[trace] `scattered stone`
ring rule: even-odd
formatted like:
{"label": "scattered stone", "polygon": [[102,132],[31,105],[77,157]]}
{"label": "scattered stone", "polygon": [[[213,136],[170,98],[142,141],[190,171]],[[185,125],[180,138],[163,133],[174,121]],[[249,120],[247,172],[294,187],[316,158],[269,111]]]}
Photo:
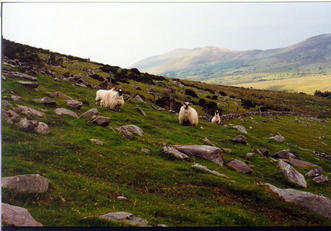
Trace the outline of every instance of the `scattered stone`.
{"label": "scattered stone", "polygon": [[248,159],[249,159],[253,158],[255,154],[253,153],[246,153],[246,154],[245,158]]}
{"label": "scattered stone", "polygon": [[99,145],[103,146],[103,142],[99,140],[95,139],[91,138],[93,139],[90,139],[90,141],[98,145]]}
{"label": "scattered stone", "polygon": [[190,157],[183,153],[172,147],[167,146],[163,146],[162,151],[163,149],[163,152],[172,156],[178,159],[185,160],[191,159],[190,158]]}
{"label": "scattered stone", "polygon": [[331,201],[329,198],[311,193],[293,189],[281,189],[267,183],[268,184],[264,184],[269,187],[270,190],[276,193],[287,202],[291,202],[304,207],[324,217],[331,219]]}
{"label": "scattered stone", "polygon": [[290,163],[295,166],[302,167],[313,167],[318,166],[309,162],[303,161],[298,159],[294,159],[290,157],[289,160]]}
{"label": "scattered stone", "polygon": [[133,98],[136,100],[141,102],[145,102],[144,101],[140,95],[137,95]]}
{"label": "scattered stone", "polygon": [[144,136],[144,134],[143,130],[139,127],[135,125],[125,125],[120,127],[119,126],[118,130],[120,133],[121,134],[128,138],[132,139],[133,137],[137,135],[140,136]]}
{"label": "scattered stone", "polygon": [[247,143],[247,138],[246,137],[242,135],[239,135],[235,137],[232,139],[232,142],[244,144],[246,145]]}
{"label": "scattered stone", "polygon": [[247,131],[245,127],[241,125],[236,125],[232,126],[232,127],[245,134],[247,134]]}
{"label": "scattered stone", "polygon": [[265,148],[260,148],[262,149],[256,149],[256,151],[260,154],[264,156],[268,156],[269,154],[269,150]]}
{"label": "scattered stone", "polygon": [[11,105],[7,100],[3,100],[1,101],[2,105],[0,106],[5,107],[11,106]]}
{"label": "scattered stone", "polygon": [[240,160],[235,159],[227,163],[228,166],[233,168],[235,171],[243,173],[251,173],[252,171],[252,169],[244,162]]}
{"label": "scattered stone", "polygon": [[21,105],[17,105],[17,107],[13,109],[16,112],[20,114],[22,114],[28,117],[29,118],[36,117],[40,117],[44,116],[44,113],[41,112],[32,108],[30,108],[26,106]]}
{"label": "scattered stone", "polygon": [[37,88],[39,86],[38,83],[27,81],[17,81],[17,83],[21,84],[21,85],[33,88]]}
{"label": "scattered stone", "polygon": [[31,131],[35,129],[38,125],[38,121],[34,120],[29,120],[26,118],[24,118],[20,120],[16,125],[21,128],[25,131]]}
{"label": "scattered stone", "polygon": [[57,91],[55,92],[47,92],[46,94],[50,96],[51,97],[56,98],[60,98],[69,100],[73,100],[72,99],[71,97],[64,94],[64,93]]}
{"label": "scattered stone", "polygon": [[37,226],[41,228],[42,224],[36,221],[31,215],[27,209],[21,207],[10,205],[11,204],[2,203],[1,210],[1,214],[2,222],[10,226],[25,227],[31,227],[29,226],[37,227]]}
{"label": "scattered stone", "polygon": [[323,175],[318,176],[314,178],[313,179],[314,182],[319,183],[328,182],[328,177],[322,174]]}
{"label": "scattered stone", "polygon": [[90,117],[94,115],[98,115],[98,110],[95,108],[91,108],[93,109],[90,109],[87,111],[83,113],[79,116],[81,118]]}
{"label": "scattered stone", "polygon": [[200,171],[212,174],[218,176],[223,177],[229,179],[229,177],[216,171],[208,169],[207,167],[196,163],[193,166],[192,164],[192,168],[193,168]]}
{"label": "scattered stone", "polygon": [[13,101],[21,101],[22,99],[22,97],[14,95],[12,95],[11,98]]}
{"label": "scattered stone", "polygon": [[100,218],[123,223],[128,223],[128,224],[137,226],[144,227],[148,226],[148,221],[144,219],[137,217],[133,216],[131,213],[125,212],[112,212],[99,216]]}
{"label": "scattered stone", "polygon": [[322,168],[321,168],[318,166],[315,167],[305,174],[305,176],[310,177],[317,177],[323,174],[323,172]]}
{"label": "scattered stone", "polygon": [[55,111],[56,114],[60,116],[65,115],[69,115],[73,117],[78,118],[78,115],[74,112],[68,109],[64,108],[56,108]]}
{"label": "scattered stone", "polygon": [[74,100],[67,100],[67,105],[70,107],[75,108],[79,110],[80,110],[83,104],[82,102]]}
{"label": "scattered stone", "polygon": [[294,158],[292,159],[297,159],[299,158],[297,153],[293,151],[289,150],[283,150],[276,152],[272,157],[276,158],[287,159]]}
{"label": "scattered stone", "polygon": [[35,132],[42,134],[48,134],[50,132],[49,128],[47,124],[43,122],[38,122],[38,124],[34,129]]}
{"label": "scattered stone", "polygon": [[151,150],[147,148],[142,147],[141,150],[141,152],[148,153],[146,154],[151,154]]}
{"label": "scattered stone", "polygon": [[167,225],[163,224],[157,224],[157,227],[169,227]]}
{"label": "scattered stone", "polygon": [[128,198],[124,196],[118,196],[117,199],[122,200],[127,200]]}
{"label": "scattered stone", "polygon": [[144,110],[138,107],[135,109],[141,114],[144,116],[146,116],[146,113],[143,111]]}
{"label": "scattered stone", "polygon": [[38,174],[29,174],[27,175],[21,175],[6,177],[2,177],[1,180],[1,185],[3,188],[7,188],[20,193],[45,193],[48,189],[48,181],[45,177],[41,176]]}
{"label": "scattered stone", "polygon": [[205,145],[174,145],[173,147],[177,149],[179,151],[189,156],[196,156],[205,159],[209,160],[221,166],[223,166],[224,161],[223,160],[221,152],[221,149],[213,146]]}
{"label": "scattered stone", "polygon": [[8,76],[19,78],[24,80],[37,81],[37,78],[23,73],[10,71],[10,72],[3,73],[8,75],[10,75]]}
{"label": "scattered stone", "polygon": [[279,142],[284,142],[285,140],[285,138],[283,136],[279,135],[274,135],[276,136],[269,137],[269,139]]}
{"label": "scattered stone", "polygon": [[203,140],[204,143],[208,145],[215,146],[206,136]]}
{"label": "scattered stone", "polygon": [[38,99],[34,99],[34,102],[41,103],[45,105],[49,105],[54,106],[56,105],[56,102],[52,99],[49,97],[45,97]]}
{"label": "scattered stone", "polygon": [[281,160],[279,160],[278,165],[280,167],[288,181],[302,187],[306,188],[307,186],[307,184],[303,175],[300,173],[290,165],[285,162]]}
{"label": "scattered stone", "polygon": [[104,126],[104,127],[109,125],[110,121],[110,118],[109,117],[99,116],[93,116],[92,118],[92,122],[100,126]]}

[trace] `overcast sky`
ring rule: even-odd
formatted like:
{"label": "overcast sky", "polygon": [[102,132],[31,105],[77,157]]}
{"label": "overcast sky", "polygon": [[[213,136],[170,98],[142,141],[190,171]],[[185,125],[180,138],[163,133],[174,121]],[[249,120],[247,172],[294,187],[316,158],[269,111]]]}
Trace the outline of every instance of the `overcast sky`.
{"label": "overcast sky", "polygon": [[205,3],[125,3],[76,3],[72,4],[66,3],[3,3],[3,36],[13,41],[85,58],[91,58],[91,60],[126,67],[146,57],[161,54],[177,48],[191,48],[211,46],[236,50],[259,49],[265,49],[283,47],[293,44],[312,36],[331,32],[331,3],[237,3],[215,3],[211,4]]}

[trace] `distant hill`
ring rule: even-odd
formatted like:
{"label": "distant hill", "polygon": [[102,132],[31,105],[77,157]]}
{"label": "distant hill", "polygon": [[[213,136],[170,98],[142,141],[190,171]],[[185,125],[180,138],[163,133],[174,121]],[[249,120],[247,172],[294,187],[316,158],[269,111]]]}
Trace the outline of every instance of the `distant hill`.
{"label": "distant hill", "polygon": [[[235,51],[231,50],[214,47],[207,47],[191,49],[177,49],[165,54],[147,58],[132,65],[140,70],[155,74],[172,77],[195,80],[201,80],[209,82],[225,84],[235,84],[255,82],[259,81],[297,77],[313,74],[324,74],[331,73],[331,34],[322,34],[305,40],[294,45],[283,48],[264,50]],[[279,73],[283,74],[280,77]]]}

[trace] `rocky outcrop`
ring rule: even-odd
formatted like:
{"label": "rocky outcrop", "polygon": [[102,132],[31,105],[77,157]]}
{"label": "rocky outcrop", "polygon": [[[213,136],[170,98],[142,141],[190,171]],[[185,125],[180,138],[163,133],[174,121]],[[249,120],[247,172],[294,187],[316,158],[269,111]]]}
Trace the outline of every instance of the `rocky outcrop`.
{"label": "rocky outcrop", "polygon": [[2,177],[1,180],[1,184],[2,188],[7,188],[20,193],[43,193],[47,191],[48,189],[48,181],[45,177],[41,176],[38,174],[30,174],[26,175],[21,175],[6,177]]}
{"label": "rocky outcrop", "polygon": [[288,181],[302,187],[306,188],[307,186],[307,184],[303,175],[300,173],[290,165],[285,162],[281,160],[279,160],[278,165],[283,172]]}
{"label": "rocky outcrop", "polygon": [[124,212],[112,212],[99,216],[100,218],[109,220],[123,223],[127,223],[131,225],[137,226],[144,227],[148,226],[148,221],[139,217],[136,217],[131,214],[132,213]]}
{"label": "rocky outcrop", "polygon": [[44,115],[45,114],[41,112],[32,108],[30,108],[26,106],[21,105],[17,105],[13,110],[18,113],[21,114],[22,114],[28,117],[28,118],[39,117],[43,117]]}
{"label": "rocky outcrop", "polygon": [[267,183],[268,184],[264,184],[269,187],[269,189],[277,194],[286,201],[294,203],[298,205],[306,208],[313,212],[318,214],[324,217],[331,219],[331,201],[329,198],[311,193],[293,189],[281,189]]}
{"label": "rocky outcrop", "polygon": [[223,160],[222,156],[221,149],[213,146],[205,145],[174,145],[173,147],[177,149],[179,151],[189,156],[194,156],[209,160],[221,166],[223,166],[224,161]]}
{"label": "rocky outcrop", "polygon": [[27,74],[18,72],[10,71],[4,71],[2,72],[8,76],[18,78],[23,80],[36,81],[37,81],[37,78]]}
{"label": "rocky outcrop", "polygon": [[252,171],[252,169],[244,162],[240,160],[235,159],[231,161],[226,164],[228,166],[232,168],[236,171],[242,173],[251,173]]}
{"label": "rocky outcrop", "polygon": [[40,227],[43,225],[42,224],[36,221],[31,215],[27,209],[21,207],[10,205],[11,204],[2,203],[1,209],[1,213],[2,223],[6,223],[5,224],[10,226],[25,227]]}

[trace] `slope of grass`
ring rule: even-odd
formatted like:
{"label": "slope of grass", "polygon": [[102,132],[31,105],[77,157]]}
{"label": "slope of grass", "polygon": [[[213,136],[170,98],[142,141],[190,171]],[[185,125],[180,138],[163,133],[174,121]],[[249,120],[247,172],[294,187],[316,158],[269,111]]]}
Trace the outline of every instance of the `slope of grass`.
{"label": "slope of grass", "polygon": [[294,78],[279,80],[264,81],[260,82],[252,83],[241,84],[237,85],[237,86],[249,88],[250,87],[258,89],[275,90],[279,91],[294,92],[303,92],[309,94],[314,94],[315,90],[327,91],[331,91],[331,75],[328,75],[324,76],[312,76],[306,77]]}
{"label": "slope of grass", "polygon": [[[232,128],[219,126],[201,120],[198,127],[184,127],[179,125],[176,115],[165,111],[156,111],[148,105],[134,100],[127,101],[119,113],[97,106],[100,115],[111,117],[110,126],[114,128],[128,124],[135,124],[143,129],[145,135],[131,140],[121,137],[116,130],[100,127],[83,118],[77,119],[67,116],[60,117],[55,114],[54,107],[40,105],[33,102],[34,98],[44,97],[48,91],[60,91],[78,100],[85,102],[81,110],[74,110],[79,114],[95,106],[94,102],[95,90],[75,86],[69,82],[55,81],[50,76],[38,74],[39,92],[20,86],[10,76],[2,84],[4,90],[3,95],[10,103],[17,104],[10,99],[11,90],[22,97],[23,101],[18,103],[40,110],[47,110],[44,117],[39,120],[49,124],[51,132],[47,135],[25,132],[2,120],[2,176],[38,173],[48,178],[50,182],[50,190],[44,194],[25,195],[3,190],[3,202],[27,208],[32,214],[34,218],[46,226],[121,226],[121,224],[99,220],[96,216],[115,211],[127,211],[146,219],[153,225],[161,223],[171,226],[201,226],[312,225],[331,225],[330,221],[297,206],[286,203],[260,186],[255,185],[254,181],[258,180],[271,183],[282,188],[299,188],[288,183],[277,166],[266,157],[256,154],[252,160],[243,159],[246,153],[262,147],[268,148],[272,154],[289,146],[268,140],[269,134],[279,132],[291,143],[304,147],[327,153],[331,152],[330,119],[326,118],[322,124],[304,117],[299,119],[303,122],[298,124],[294,117],[269,118],[253,117],[259,124],[253,124],[250,118],[229,121],[229,123],[244,125],[248,131],[249,146],[231,143],[231,138],[241,133]],[[253,173],[249,175],[236,172],[226,166],[221,167],[211,162],[197,158],[187,161],[176,160],[164,154],[161,150],[163,141],[169,144],[202,144],[205,136],[218,147],[231,148],[233,153],[223,153],[224,160],[241,159],[252,165]],[[300,158],[317,164],[323,168],[329,177],[330,166],[327,160],[318,158],[311,153],[294,149],[300,154]],[[231,180],[195,171],[190,167],[195,161],[229,176]],[[307,191],[331,197],[331,184],[315,184],[309,178]],[[130,84],[121,83],[122,88],[131,92],[133,83],[142,88],[139,94],[149,97],[145,90],[149,85],[132,81]],[[104,146],[99,146],[89,141],[90,137],[104,141]],[[57,107],[67,107],[64,100],[56,99]],[[146,113],[146,118],[137,112],[136,107],[142,108]],[[141,153],[141,147],[150,148],[151,154]],[[115,198],[120,195],[124,195],[129,199],[123,201]],[[182,89],[178,88],[178,95],[183,97]],[[305,173],[309,169],[299,168],[300,172]],[[201,98],[209,94],[201,91]],[[71,72],[75,67],[67,67]],[[305,124],[310,124],[311,128],[307,128]]]}

